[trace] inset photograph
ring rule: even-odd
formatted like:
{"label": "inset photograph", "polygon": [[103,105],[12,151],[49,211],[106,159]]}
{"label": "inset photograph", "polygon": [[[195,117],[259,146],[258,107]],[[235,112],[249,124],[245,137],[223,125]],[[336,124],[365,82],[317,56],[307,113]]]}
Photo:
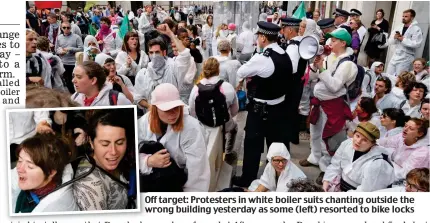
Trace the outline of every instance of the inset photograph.
{"label": "inset photograph", "polygon": [[7,116],[8,124],[7,129],[9,149],[8,156],[10,160],[9,182],[10,188],[10,215],[15,216],[24,214],[39,215],[57,213],[62,214],[103,211],[132,212],[140,210],[140,198],[137,194],[138,182],[137,177],[136,124],[136,109],[132,106],[105,109],[65,108],[57,109],[35,109],[7,110]]}

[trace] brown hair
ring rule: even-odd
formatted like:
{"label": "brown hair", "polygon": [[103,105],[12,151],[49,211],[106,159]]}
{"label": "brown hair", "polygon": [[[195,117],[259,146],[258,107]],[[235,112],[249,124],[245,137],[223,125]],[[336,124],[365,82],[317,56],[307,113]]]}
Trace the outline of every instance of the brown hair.
{"label": "brown hair", "polygon": [[408,10],[403,11],[403,13],[410,13],[411,15],[411,17],[415,18],[416,14],[415,10],[411,9],[406,9]]}
{"label": "brown hair", "polygon": [[418,187],[424,191],[429,192],[429,168],[417,168],[413,169],[407,174],[406,179],[411,183],[418,186]]}
{"label": "brown hair", "polygon": [[131,32],[127,32],[124,38],[123,44],[122,46],[122,50],[126,52],[131,52],[131,50],[129,46],[128,45],[128,40],[132,37],[136,37],[137,39],[137,46],[136,51],[139,52],[140,50],[140,45],[139,36],[137,32],[129,31]]}
{"label": "brown hair", "polygon": [[67,107],[78,107],[79,104],[71,100],[69,93],[65,93],[61,92],[41,86],[31,85],[26,85],[26,108],[44,108]]}
{"label": "brown hair", "polygon": [[151,39],[148,43],[148,48],[151,48],[152,46],[159,45],[162,52],[163,51],[167,50],[167,49],[166,45],[164,41],[158,38],[154,38],[156,39]]}
{"label": "brown hair", "polygon": [[218,60],[212,57],[206,60],[203,65],[203,70],[202,72],[204,77],[207,78],[208,78],[219,75],[219,68],[220,64],[219,64]]}
{"label": "brown hair", "polygon": [[42,169],[46,180],[53,170],[57,171],[52,180],[58,184],[62,184],[62,177],[64,169],[67,164],[70,160],[69,152],[71,152],[70,146],[61,139],[51,134],[38,134],[34,136],[23,141],[18,147],[16,151],[16,156],[19,157],[19,153],[23,150],[30,156],[34,164]]}
{"label": "brown hair", "polygon": [[104,22],[110,27],[112,23],[110,19],[107,17],[102,17],[100,20],[101,23],[103,21]]}
{"label": "brown hair", "polygon": [[406,71],[404,71],[398,76],[397,81],[395,85],[397,87],[407,88],[411,83],[416,81],[416,78],[414,74],[410,72]]}
{"label": "brown hair", "polygon": [[426,60],[423,58],[417,58],[413,60],[412,64],[413,64],[417,61],[420,61],[425,68],[426,64]]}
{"label": "brown hair", "polygon": [[428,130],[429,126],[429,122],[423,119],[417,118],[412,118],[408,121],[413,121],[418,127],[418,132],[424,134],[420,137],[418,137],[418,141],[419,140],[423,138],[426,137]]}
{"label": "brown hair", "polygon": [[[158,115],[157,107],[154,105],[152,105],[150,109],[149,119],[150,131],[153,133],[158,134],[162,134],[161,125],[161,121]],[[172,128],[174,132],[179,132],[183,130],[184,124],[183,116],[184,112],[183,110],[183,106],[179,106],[180,111],[179,117],[176,123],[172,125]],[[179,108],[174,108],[177,109]]]}
{"label": "brown hair", "polygon": [[49,41],[47,37],[43,36],[39,36],[37,40],[37,49],[38,49],[42,51],[49,51]]}
{"label": "brown hair", "polygon": [[57,20],[57,15],[55,13],[51,13],[46,16]]}
{"label": "brown hair", "polygon": [[89,77],[90,79],[95,77],[96,79],[97,77],[97,86],[99,90],[101,90],[106,81],[106,77],[109,75],[109,71],[97,63],[92,61],[85,61],[82,65],[78,65],[83,68],[85,72]]}

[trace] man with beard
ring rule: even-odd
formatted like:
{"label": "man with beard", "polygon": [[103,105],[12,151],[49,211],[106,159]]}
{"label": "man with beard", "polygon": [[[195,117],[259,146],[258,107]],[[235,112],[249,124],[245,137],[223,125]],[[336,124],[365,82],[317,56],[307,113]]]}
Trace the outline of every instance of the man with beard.
{"label": "man with beard", "polygon": [[404,25],[398,27],[393,30],[387,43],[395,46],[395,54],[392,56],[387,69],[387,73],[393,75],[397,76],[404,71],[410,71],[411,69],[412,62],[415,58],[415,50],[420,47],[423,40],[422,33],[417,21],[414,20],[416,13],[413,9],[408,9],[403,12],[403,17],[402,21]]}

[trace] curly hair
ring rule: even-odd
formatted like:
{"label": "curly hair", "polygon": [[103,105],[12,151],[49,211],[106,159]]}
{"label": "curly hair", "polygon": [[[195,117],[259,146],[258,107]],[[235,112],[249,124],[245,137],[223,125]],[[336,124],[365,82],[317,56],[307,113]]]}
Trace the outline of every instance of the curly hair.
{"label": "curly hair", "polygon": [[311,181],[305,178],[300,178],[298,179],[294,179],[290,181],[287,185],[288,189],[289,187],[289,192],[324,192],[324,190],[320,187],[316,185]]}
{"label": "curly hair", "polygon": [[397,87],[402,88],[404,89],[408,87],[411,83],[416,81],[416,78],[414,74],[410,72],[405,71],[398,75],[397,81],[395,85]]}
{"label": "curly hair", "polygon": [[413,169],[407,174],[406,179],[409,181],[407,182],[411,182],[420,187],[420,189],[421,189],[426,192],[429,192],[429,168],[416,168],[414,169]]}

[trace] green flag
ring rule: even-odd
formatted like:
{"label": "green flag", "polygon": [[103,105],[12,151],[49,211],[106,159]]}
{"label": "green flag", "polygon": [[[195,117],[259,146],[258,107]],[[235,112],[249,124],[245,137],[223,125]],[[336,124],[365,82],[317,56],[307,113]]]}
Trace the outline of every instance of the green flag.
{"label": "green flag", "polygon": [[304,2],[302,1],[301,3],[293,15],[292,18],[301,19],[304,17],[306,17],[306,7]]}
{"label": "green flag", "polygon": [[89,25],[89,34],[93,36],[96,36],[97,30],[94,23],[93,23]]}
{"label": "green flag", "polygon": [[119,35],[121,39],[124,39],[124,37],[126,34],[128,32],[132,30],[130,26],[129,19],[128,20],[128,15],[125,15],[124,19],[122,20],[121,25],[119,31]]}

